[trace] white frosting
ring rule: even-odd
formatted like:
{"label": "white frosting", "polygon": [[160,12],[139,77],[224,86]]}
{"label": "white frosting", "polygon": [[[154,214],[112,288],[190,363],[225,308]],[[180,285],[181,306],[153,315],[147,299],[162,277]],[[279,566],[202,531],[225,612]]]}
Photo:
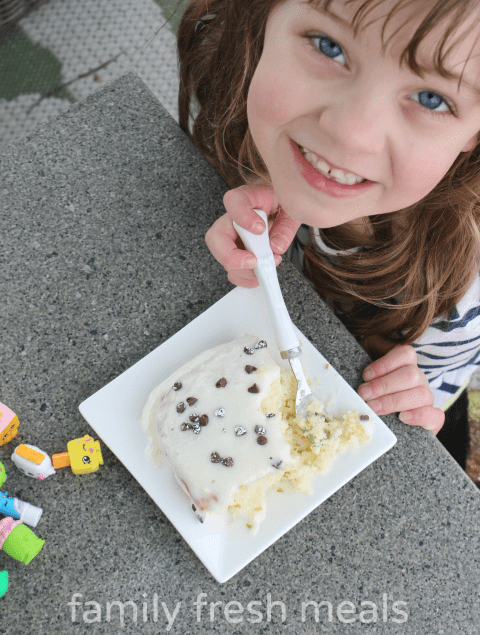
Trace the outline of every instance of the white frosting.
{"label": "white frosting", "polygon": [[[207,512],[220,512],[233,503],[234,496],[240,485],[248,485],[286,465],[296,463],[290,456],[290,447],[281,431],[281,398],[274,417],[268,418],[261,408],[261,403],[267,395],[273,381],[279,377],[280,369],[268,353],[268,347],[255,349],[260,338],[253,335],[247,335],[204,352],[178,370],[151,393],[142,415],[142,425],[149,439],[147,454],[151,460],[160,452],[167,458],[181,487],[190,498],[200,518]],[[192,429],[182,430],[182,423],[192,423],[189,417],[194,414],[207,415],[209,424],[200,427],[200,432],[196,435]],[[234,461],[232,466],[211,462],[212,452],[217,452],[223,460],[229,457]],[[259,435],[254,431],[257,425],[265,428],[266,445],[257,443]],[[238,426],[245,428],[247,432],[239,437],[234,429]],[[216,383],[224,377],[227,381],[226,387],[216,387]],[[254,383],[259,387],[258,394],[247,391]],[[255,366],[257,370],[248,375],[245,365]],[[182,401],[186,409],[179,414],[176,406]],[[190,396],[199,400],[191,406],[186,401]],[[226,411],[223,417],[214,415],[221,407]],[[245,353],[244,347],[254,348],[254,354],[250,355]],[[183,385],[178,391],[172,387],[178,381]]]}

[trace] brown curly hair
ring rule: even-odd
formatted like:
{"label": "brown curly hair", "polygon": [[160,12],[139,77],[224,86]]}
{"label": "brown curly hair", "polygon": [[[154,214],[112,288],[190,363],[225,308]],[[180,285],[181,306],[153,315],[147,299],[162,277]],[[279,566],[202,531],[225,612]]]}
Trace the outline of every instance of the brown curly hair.
{"label": "brown curly hair", "polygon": [[[404,210],[369,217],[373,236],[359,253],[336,256],[334,262],[324,255],[313,241],[305,249],[304,270],[322,297],[333,298],[334,309],[350,331],[357,336],[382,336],[395,343],[412,343],[437,318],[447,316],[471,285],[480,268],[480,142],[472,150],[460,154],[440,183],[420,201]],[[180,22],[178,37],[178,50],[180,67],[179,117],[181,126],[229,185],[233,187],[261,178],[269,181],[268,173],[250,134],[247,116],[247,97],[250,84],[262,52],[266,23],[271,10],[283,0],[191,0]],[[478,5],[477,0],[436,0],[402,52],[401,61],[421,76],[416,57],[418,46],[429,32],[442,21],[450,19],[449,27],[435,49],[434,67],[443,77],[450,77],[443,64],[449,39]],[[344,0],[345,4],[355,3],[359,5],[352,21],[355,35],[363,25],[371,9],[381,4],[384,0]],[[341,227],[323,230],[324,239],[339,250],[349,244],[349,231]],[[385,19],[384,28],[389,19],[412,0],[399,0]],[[332,0],[310,0],[327,12]]]}

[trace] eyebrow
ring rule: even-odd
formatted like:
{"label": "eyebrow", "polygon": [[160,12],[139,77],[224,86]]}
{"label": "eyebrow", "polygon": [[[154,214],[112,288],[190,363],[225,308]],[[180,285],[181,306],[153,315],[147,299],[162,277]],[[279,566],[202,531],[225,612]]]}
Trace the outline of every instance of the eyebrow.
{"label": "eyebrow", "polygon": [[[340,16],[330,11],[324,11],[310,0],[304,0],[303,4],[312,9],[321,15],[329,17],[349,30],[353,32],[353,27],[351,23]],[[443,79],[460,81],[460,75],[445,69],[446,76],[441,75],[432,65],[419,65],[420,70],[427,74],[436,75]],[[463,86],[480,101],[480,85],[476,84],[462,78],[462,82],[461,86]]]}
{"label": "eyebrow", "polygon": [[[443,79],[451,80],[451,81],[455,80],[460,81],[460,75],[446,69],[445,70],[445,76],[441,75],[437,70],[430,65],[420,65],[421,70],[428,74],[440,76]],[[462,78],[461,83],[461,87],[465,87],[469,92],[476,96],[476,97],[480,102],[480,87],[479,85]]]}
{"label": "eyebrow", "polygon": [[348,29],[353,30],[353,28],[350,22],[346,20],[334,13],[329,10],[327,11],[322,10],[318,5],[313,3],[312,0],[303,0],[302,4],[311,9],[324,16],[326,15],[332,18],[341,24]]}

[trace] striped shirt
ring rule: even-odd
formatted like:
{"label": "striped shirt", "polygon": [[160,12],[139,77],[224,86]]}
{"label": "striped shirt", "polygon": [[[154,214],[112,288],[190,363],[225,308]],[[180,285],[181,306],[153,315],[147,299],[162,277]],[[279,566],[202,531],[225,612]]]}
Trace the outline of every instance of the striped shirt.
{"label": "striped shirt", "polygon": [[[434,396],[434,406],[444,409],[459,394],[470,378],[472,374],[480,365],[480,274],[465,295],[450,312],[447,318],[437,318],[412,345],[416,351],[418,367],[424,372]],[[303,264],[304,248],[310,238],[308,226],[302,224],[286,254],[293,264],[303,273]],[[356,248],[340,252],[327,247],[322,240],[318,229],[313,228],[314,238],[321,251],[331,257],[343,253],[352,253],[359,250]]]}

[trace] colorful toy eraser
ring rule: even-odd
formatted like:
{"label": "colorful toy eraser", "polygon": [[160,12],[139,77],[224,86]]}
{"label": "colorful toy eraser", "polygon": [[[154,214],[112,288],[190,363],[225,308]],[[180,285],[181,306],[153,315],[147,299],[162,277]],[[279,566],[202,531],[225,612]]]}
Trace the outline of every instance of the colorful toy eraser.
{"label": "colorful toy eraser", "polygon": [[8,589],[8,571],[4,570],[5,571],[0,571],[0,598],[4,596],[6,593]]}
{"label": "colorful toy eraser", "polygon": [[0,492],[0,513],[21,521],[31,526],[36,527],[43,513],[43,509],[14,497],[8,497],[8,492]]}
{"label": "colorful toy eraser", "polygon": [[25,525],[21,521],[10,518],[5,518],[0,523],[0,547],[8,555],[25,564],[29,564],[33,558],[37,555],[44,545],[45,541],[40,539]]}
{"label": "colorful toy eraser", "polygon": [[11,456],[12,460],[18,469],[25,473],[26,475],[36,479],[43,480],[50,475],[55,474],[55,470],[52,465],[52,460],[48,454],[36,446],[28,444],[19,444]]}
{"label": "colorful toy eraser", "polygon": [[52,455],[52,464],[55,469],[57,469],[65,467],[70,466],[70,459],[68,453],[69,452],[63,452],[61,453],[57,453]]}
{"label": "colorful toy eraser", "polygon": [[7,477],[4,465],[0,461],[0,488],[5,482]]}
{"label": "colorful toy eraser", "polygon": [[84,474],[93,472],[98,470],[99,466],[103,464],[103,460],[99,440],[95,441],[90,435],[86,434],[84,437],[75,439],[67,443],[67,449],[73,474]]}
{"label": "colorful toy eraser", "polygon": [[5,444],[15,437],[17,433],[19,425],[19,420],[16,414],[4,404],[0,403],[0,446]]}

